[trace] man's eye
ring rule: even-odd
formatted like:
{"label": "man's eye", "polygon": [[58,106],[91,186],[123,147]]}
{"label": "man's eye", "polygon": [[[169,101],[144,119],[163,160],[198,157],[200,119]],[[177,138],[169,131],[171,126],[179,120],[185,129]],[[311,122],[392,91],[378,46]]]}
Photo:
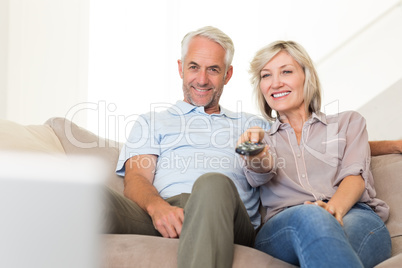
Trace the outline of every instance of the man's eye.
{"label": "man's eye", "polygon": [[216,68],[209,68],[209,71],[213,73],[217,73],[220,71]]}
{"label": "man's eye", "polygon": [[189,69],[193,69],[193,70],[197,68],[197,66],[190,66]]}

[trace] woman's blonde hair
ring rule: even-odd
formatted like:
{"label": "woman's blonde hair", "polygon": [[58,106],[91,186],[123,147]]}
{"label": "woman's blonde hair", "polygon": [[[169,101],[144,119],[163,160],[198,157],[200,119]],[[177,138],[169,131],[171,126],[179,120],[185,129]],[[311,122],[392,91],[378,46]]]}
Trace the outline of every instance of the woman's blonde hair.
{"label": "woman's blonde hair", "polygon": [[317,73],[312,61],[305,49],[299,44],[293,41],[276,41],[264,47],[257,52],[250,64],[251,81],[258,106],[263,116],[268,120],[274,120],[273,111],[265,99],[260,89],[261,75],[261,71],[270,60],[281,51],[285,51],[296,60],[303,70],[305,75],[304,90],[304,95],[305,109],[307,114],[316,113],[320,111],[321,107],[321,87]]}

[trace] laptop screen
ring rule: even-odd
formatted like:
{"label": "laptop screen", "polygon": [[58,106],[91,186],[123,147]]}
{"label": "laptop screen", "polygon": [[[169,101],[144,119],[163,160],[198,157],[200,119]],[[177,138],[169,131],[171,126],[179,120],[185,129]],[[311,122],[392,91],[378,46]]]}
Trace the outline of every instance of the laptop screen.
{"label": "laptop screen", "polygon": [[104,173],[101,161],[93,158],[59,156],[16,152],[0,152],[0,209],[1,213],[0,228],[0,250],[1,254],[0,267],[99,267],[99,253],[101,249],[101,238],[100,234],[102,230],[101,211],[101,187],[104,182]]}

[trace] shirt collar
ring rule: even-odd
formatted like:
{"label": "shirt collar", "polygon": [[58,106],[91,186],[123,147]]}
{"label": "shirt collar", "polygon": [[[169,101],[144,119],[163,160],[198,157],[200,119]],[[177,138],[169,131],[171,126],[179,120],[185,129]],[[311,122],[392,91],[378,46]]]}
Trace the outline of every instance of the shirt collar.
{"label": "shirt collar", "polygon": [[324,124],[327,125],[326,115],[324,113],[318,112],[316,113],[318,114],[314,113],[312,115],[311,122],[314,122],[319,121]]}
{"label": "shirt collar", "polygon": [[[206,114],[207,116],[207,113],[205,113],[204,107],[201,107],[195,106],[186,102],[180,100],[176,102],[176,106],[173,106],[169,108],[168,109],[169,112],[174,115],[182,115],[187,114],[196,110],[200,113]],[[238,119],[241,118],[241,113],[236,113],[228,110],[221,106],[220,107],[220,113],[218,114],[209,114],[212,116],[223,116],[234,119]]]}
{"label": "shirt collar", "polygon": [[[311,117],[307,122],[308,124],[312,124],[316,122],[320,122],[324,124],[325,125],[327,125],[326,117],[325,114],[321,113],[322,112],[315,113],[313,112]],[[290,124],[280,122],[278,118],[277,118],[275,122],[273,123],[271,127],[270,132],[271,135],[276,133],[279,129],[289,125]]]}

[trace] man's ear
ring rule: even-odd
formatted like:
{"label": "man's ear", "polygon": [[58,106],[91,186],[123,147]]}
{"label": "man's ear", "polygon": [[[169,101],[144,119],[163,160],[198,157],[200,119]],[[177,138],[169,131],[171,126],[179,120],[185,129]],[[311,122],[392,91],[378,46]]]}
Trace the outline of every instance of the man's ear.
{"label": "man's ear", "polygon": [[183,67],[182,69],[183,65],[182,67],[182,62],[180,59],[176,62],[178,62],[178,69],[180,77],[183,79]]}
{"label": "man's ear", "polygon": [[226,73],[225,80],[224,86],[225,85],[228,83],[232,76],[233,72],[233,66],[231,65],[228,69]]}

